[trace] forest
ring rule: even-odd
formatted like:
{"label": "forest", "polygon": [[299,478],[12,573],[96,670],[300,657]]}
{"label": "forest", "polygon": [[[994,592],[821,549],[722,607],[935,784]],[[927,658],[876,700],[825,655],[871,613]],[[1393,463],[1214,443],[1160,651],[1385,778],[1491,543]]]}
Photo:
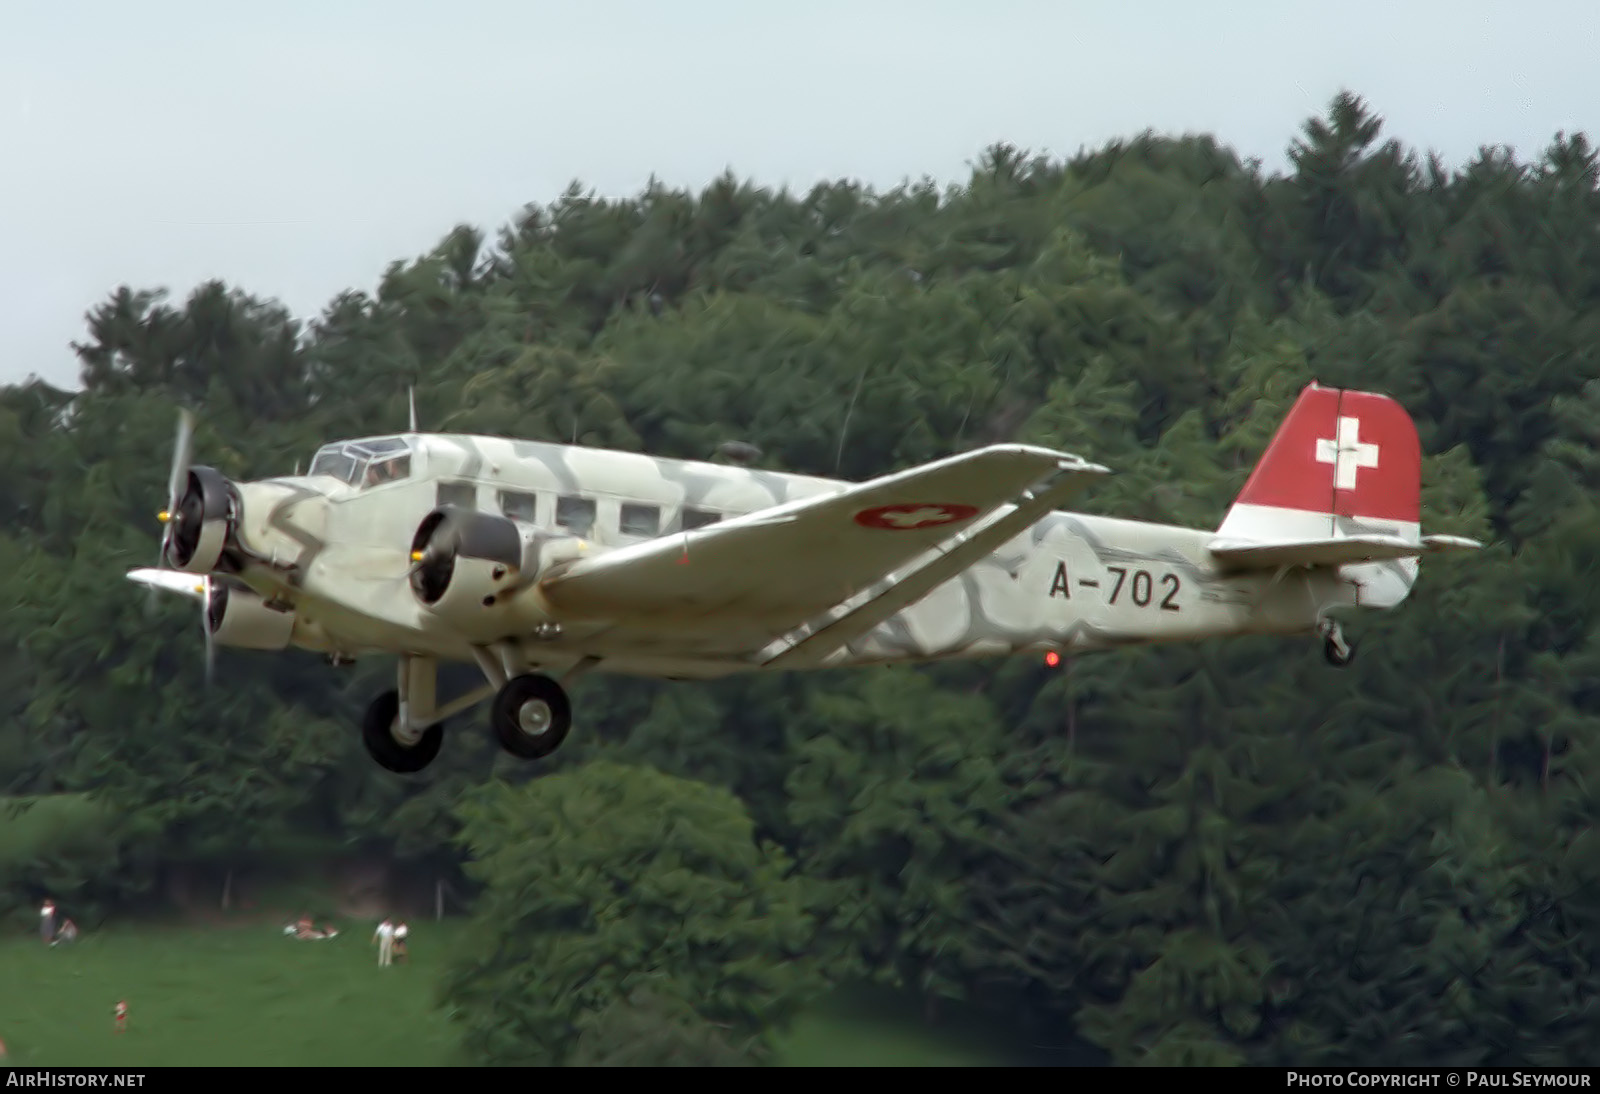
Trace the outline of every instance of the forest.
{"label": "forest", "polygon": [[[362,851],[470,894],[475,927],[437,994],[477,1060],[505,1064],[672,1060],[761,1062],[773,1031],[828,985],[871,981],[915,995],[926,1009],[978,1007],[1045,1040],[1083,1039],[1116,1064],[1600,1064],[1600,644],[1600,155],[1583,134],[1558,134],[1531,159],[1489,146],[1460,166],[1389,140],[1374,107],[1346,92],[1288,137],[1289,167],[1272,173],[1208,136],[1139,135],[1057,160],[996,143],[961,184],[910,183],[882,193],[843,179],[794,194],[726,174],[697,193],[654,184],[632,198],[601,199],[582,187],[515,212],[498,234],[465,224],[304,323],[243,287],[210,282],[178,301],[157,287],[116,286],[84,316],[79,392],[31,380],[0,391],[0,902],[23,925],[45,892],[104,918],[160,905],[165,880]],[[196,459],[238,479],[289,473],[326,441],[403,429],[411,387],[422,426],[709,459],[728,440],[757,445],[764,467],[859,480],[999,440],[1046,444],[1116,469],[1077,503],[1090,512],[1214,528],[1295,396],[1309,380],[1392,394],[1416,417],[1423,444],[1423,527],[1483,540],[1485,551],[1429,565],[1404,608],[1359,619],[1355,663],[1332,670],[1314,641],[1240,639],[1092,654],[678,683],[588,677],[574,689],[580,720],[560,753],[530,765],[499,753],[478,709],[452,720],[439,761],[416,777],[384,773],[362,751],[359,714],[394,675],[386,658],[333,668],[310,653],[220,652],[208,687],[201,620],[189,602],[154,602],[123,573],[155,562],[178,409],[197,413]]]}

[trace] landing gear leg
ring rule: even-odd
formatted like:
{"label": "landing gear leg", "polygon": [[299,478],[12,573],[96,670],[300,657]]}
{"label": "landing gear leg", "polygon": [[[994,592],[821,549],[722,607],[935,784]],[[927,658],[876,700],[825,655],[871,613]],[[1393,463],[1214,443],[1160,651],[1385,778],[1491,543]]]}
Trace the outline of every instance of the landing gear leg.
{"label": "landing gear leg", "polygon": [[1336,667],[1344,667],[1350,664],[1356,653],[1356,647],[1345,639],[1340,623],[1328,619],[1318,626],[1323,637],[1324,647],[1324,656],[1328,663]]}
{"label": "landing gear leg", "polygon": [[537,759],[550,755],[562,744],[571,728],[571,706],[564,689],[550,677],[534,674],[513,676],[501,687],[492,705],[491,727],[501,747],[513,756],[524,759]]}
{"label": "landing gear leg", "polygon": [[415,773],[429,765],[437,756],[442,743],[443,724],[435,724],[425,729],[419,729],[402,723],[400,698],[398,690],[389,690],[379,695],[369,706],[363,720],[363,742],[371,757],[382,767],[396,773]]}

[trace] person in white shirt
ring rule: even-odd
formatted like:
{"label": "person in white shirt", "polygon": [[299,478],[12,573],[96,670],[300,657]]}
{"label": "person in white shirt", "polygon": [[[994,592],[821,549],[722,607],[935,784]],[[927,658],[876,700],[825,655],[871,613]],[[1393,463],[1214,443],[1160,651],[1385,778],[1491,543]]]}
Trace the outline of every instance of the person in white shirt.
{"label": "person in white shirt", "polygon": [[56,908],[52,900],[47,898],[44,902],[41,911],[41,940],[47,944],[52,943],[55,933],[55,916]]}
{"label": "person in white shirt", "polygon": [[408,934],[408,927],[403,921],[395,925],[394,932],[393,953],[395,960],[404,963],[407,959],[406,941]]}
{"label": "person in white shirt", "polygon": [[392,964],[392,958],[394,934],[394,925],[390,919],[386,918],[378,925],[374,938],[379,947],[378,965],[385,966]]}

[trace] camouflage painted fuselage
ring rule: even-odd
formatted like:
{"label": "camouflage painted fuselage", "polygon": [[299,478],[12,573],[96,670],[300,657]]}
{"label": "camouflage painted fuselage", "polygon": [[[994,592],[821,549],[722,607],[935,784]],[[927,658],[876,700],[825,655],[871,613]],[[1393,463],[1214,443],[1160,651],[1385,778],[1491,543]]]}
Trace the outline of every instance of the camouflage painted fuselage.
{"label": "camouflage painted fuselage", "polygon": [[[295,605],[295,646],[352,656],[381,649],[469,661],[473,652],[460,636],[435,624],[407,588],[408,551],[419,521],[444,499],[544,527],[567,527],[601,551],[680,531],[688,513],[728,519],[804,498],[840,492],[851,484],[828,479],[505,438],[429,434],[395,437],[410,447],[409,475],[397,481],[362,487],[322,473],[242,484],[241,542],[270,565],[248,566],[242,577],[264,597]],[[1356,603],[1357,585],[1336,571],[1224,574],[1215,567],[1206,549],[1216,532],[1057,511],[828,659],[825,666],[1002,655],[1026,651],[1079,650],[1247,633],[1309,634],[1328,609]],[[565,624],[559,640],[520,639],[521,656],[529,668],[557,671],[587,658],[600,658],[603,671],[674,678],[705,678],[761,668],[760,653],[783,634],[758,621],[730,622],[728,609],[714,620],[636,617]],[[1391,566],[1360,567],[1364,581],[1410,585],[1412,574]]]}

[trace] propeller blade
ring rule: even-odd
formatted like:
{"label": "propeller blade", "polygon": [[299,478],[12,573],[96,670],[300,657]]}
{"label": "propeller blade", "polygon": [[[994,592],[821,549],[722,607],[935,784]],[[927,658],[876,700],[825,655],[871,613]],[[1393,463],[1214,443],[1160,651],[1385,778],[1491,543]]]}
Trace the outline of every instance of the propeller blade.
{"label": "propeller blade", "polygon": [[194,421],[192,414],[186,409],[180,409],[179,418],[167,493],[166,505],[160,517],[164,525],[157,567],[165,567],[177,519],[179,505],[189,473],[192,456]]}
{"label": "propeller blade", "polygon": [[215,654],[215,644],[209,617],[211,604],[212,588],[211,578],[207,576],[202,579],[201,609],[205,648],[205,685],[209,689],[213,681]]}
{"label": "propeller blade", "polygon": [[193,426],[193,415],[185,408],[180,414],[168,489],[168,514],[175,512],[179,497],[188,475],[192,452]]}
{"label": "propeller blade", "polygon": [[[154,583],[147,583],[145,615],[147,621],[152,620],[155,616],[158,602],[157,587]],[[161,548],[154,570],[160,571],[165,565],[165,529]]]}

